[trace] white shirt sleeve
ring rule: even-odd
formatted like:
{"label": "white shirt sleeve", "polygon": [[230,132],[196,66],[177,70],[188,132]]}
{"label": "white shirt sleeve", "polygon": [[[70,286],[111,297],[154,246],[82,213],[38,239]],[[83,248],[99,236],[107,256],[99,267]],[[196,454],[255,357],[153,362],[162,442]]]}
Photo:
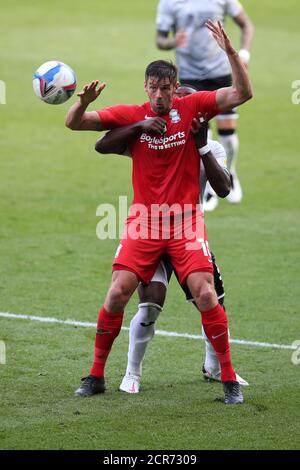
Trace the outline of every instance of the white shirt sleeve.
{"label": "white shirt sleeve", "polygon": [[158,6],[157,10],[156,23],[156,30],[158,31],[169,32],[174,24],[173,6],[172,2],[169,1],[171,0],[160,0]]}
{"label": "white shirt sleeve", "polygon": [[211,152],[221,167],[227,170],[227,156],[224,148],[219,142],[212,140],[208,140],[208,142],[210,146]]}
{"label": "white shirt sleeve", "polygon": [[[227,167],[227,158],[226,153],[224,148],[219,142],[212,140],[209,139],[208,141],[211,151],[212,154],[217,161],[218,163],[228,174],[229,176],[229,171]],[[202,205],[204,192],[207,181],[207,179],[204,165],[202,160],[201,158],[200,171],[200,186],[201,190],[200,197],[200,205]]]}
{"label": "white shirt sleeve", "polygon": [[234,18],[235,17],[239,15],[243,9],[242,5],[241,4],[238,0],[226,0],[226,6],[225,4],[226,11],[225,9],[225,14],[230,16]]}

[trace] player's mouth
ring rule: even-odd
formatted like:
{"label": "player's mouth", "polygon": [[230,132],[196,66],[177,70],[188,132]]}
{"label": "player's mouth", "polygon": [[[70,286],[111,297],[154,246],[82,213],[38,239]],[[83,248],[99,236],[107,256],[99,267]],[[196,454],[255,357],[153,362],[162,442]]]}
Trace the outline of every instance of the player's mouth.
{"label": "player's mouth", "polygon": [[155,106],[158,112],[160,112],[160,113],[165,111],[166,109],[165,105],[163,103],[159,102],[160,103],[156,103]]}

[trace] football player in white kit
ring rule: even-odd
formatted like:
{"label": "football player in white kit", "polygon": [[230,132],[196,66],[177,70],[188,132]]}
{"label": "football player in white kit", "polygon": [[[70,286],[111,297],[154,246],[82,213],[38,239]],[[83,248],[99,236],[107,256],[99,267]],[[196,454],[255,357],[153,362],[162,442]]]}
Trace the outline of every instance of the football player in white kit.
{"label": "football player in white kit", "polygon": [[[176,63],[179,69],[179,79],[181,84],[193,86],[197,91],[206,90],[213,90],[231,85],[231,69],[226,54],[218,48],[210,32],[205,26],[206,20],[219,21],[223,24],[226,16],[230,16],[241,29],[241,43],[239,53],[241,59],[246,66],[250,59],[250,49],[253,36],[253,25],[241,4],[236,0],[160,0],[158,5],[156,23],[157,36],[156,43],[158,48],[163,50],[176,49]],[[232,188],[227,198],[230,203],[239,203],[242,199],[242,189],[236,171],[236,162],[239,146],[239,141],[236,131],[236,124],[238,116],[235,108],[230,111],[216,116],[219,140],[225,149],[227,156]],[[204,196],[204,206],[206,211],[213,211],[218,206],[218,198],[212,187],[208,183]]]}
{"label": "football player in white kit", "polygon": [[[129,339],[128,361],[125,375],[120,386],[120,390],[129,393],[139,393],[142,371],[142,365],[146,350],[155,333],[155,324],[163,308],[169,281],[174,270],[166,255],[161,261],[149,285],[140,284],[138,290],[140,301],[136,315],[132,319],[130,324]],[[201,194],[200,205],[202,205],[204,191],[208,178],[219,197],[224,197],[230,192],[230,178],[226,163],[226,152],[219,142],[207,139],[207,132],[208,122],[201,118],[201,124],[196,118],[194,122],[194,134],[201,158],[201,168],[200,172],[201,184]],[[109,132],[101,139],[97,141],[95,148],[99,153],[115,153],[130,156],[126,143],[126,134],[123,127],[122,136],[118,136],[118,129]],[[219,361],[213,348],[202,327],[202,333],[205,340],[205,359],[202,369],[204,378],[221,382],[221,371]],[[219,269],[212,254],[214,266],[214,280],[216,293],[220,304],[223,305],[225,293],[223,283]],[[180,97],[196,92],[195,88],[182,86],[177,89],[176,94]],[[187,301],[195,303],[187,286],[182,286]],[[248,385],[248,382],[236,374],[237,381],[242,385]]]}

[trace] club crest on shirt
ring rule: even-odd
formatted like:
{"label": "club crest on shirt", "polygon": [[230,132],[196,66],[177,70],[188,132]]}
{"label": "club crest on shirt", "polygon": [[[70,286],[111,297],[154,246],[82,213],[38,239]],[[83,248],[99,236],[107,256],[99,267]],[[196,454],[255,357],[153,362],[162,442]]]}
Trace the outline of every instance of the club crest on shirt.
{"label": "club crest on shirt", "polygon": [[171,109],[169,113],[169,116],[171,120],[173,123],[177,123],[181,121],[181,118],[177,109]]}

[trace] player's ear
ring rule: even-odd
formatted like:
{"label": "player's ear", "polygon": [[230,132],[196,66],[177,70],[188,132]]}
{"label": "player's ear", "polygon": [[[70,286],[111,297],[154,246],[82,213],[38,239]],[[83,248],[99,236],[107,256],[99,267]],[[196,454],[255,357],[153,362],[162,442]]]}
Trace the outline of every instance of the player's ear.
{"label": "player's ear", "polygon": [[147,91],[147,80],[145,80],[144,83],[144,90]]}
{"label": "player's ear", "polygon": [[177,81],[175,85],[175,90],[176,90],[180,87],[180,83]]}

